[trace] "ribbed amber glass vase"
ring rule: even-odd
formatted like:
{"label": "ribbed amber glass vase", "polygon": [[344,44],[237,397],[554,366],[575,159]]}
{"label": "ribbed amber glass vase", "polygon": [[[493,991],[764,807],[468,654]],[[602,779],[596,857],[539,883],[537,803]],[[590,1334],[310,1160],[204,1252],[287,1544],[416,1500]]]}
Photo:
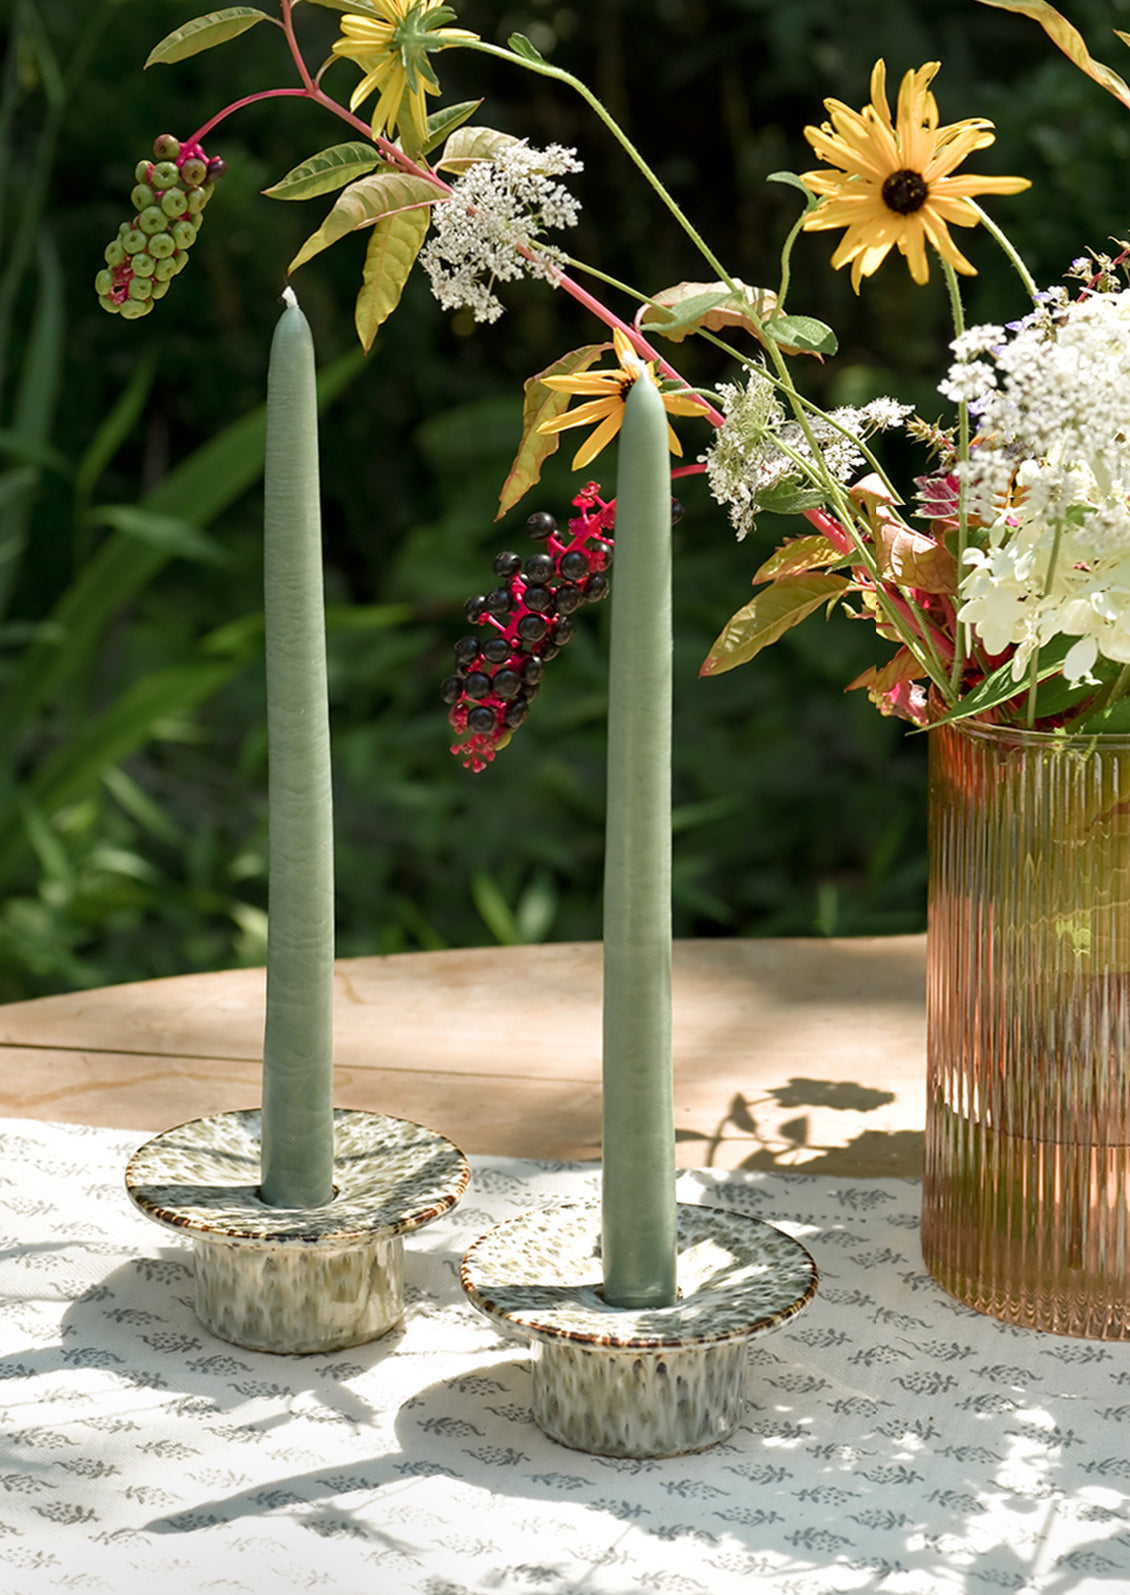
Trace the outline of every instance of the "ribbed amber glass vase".
{"label": "ribbed amber glass vase", "polygon": [[930,869],[928,983],[928,1094],[922,1242],[927,1267],[949,1292],[972,1307],[1015,1324],[1075,1336],[1130,1340],[1130,736],[1068,737],[967,724],[930,731]]}

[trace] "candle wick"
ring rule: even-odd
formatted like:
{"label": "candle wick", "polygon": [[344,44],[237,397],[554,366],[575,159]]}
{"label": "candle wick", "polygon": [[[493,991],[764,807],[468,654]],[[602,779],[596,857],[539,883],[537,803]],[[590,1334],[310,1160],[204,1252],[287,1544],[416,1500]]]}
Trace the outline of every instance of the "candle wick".
{"label": "candle wick", "polygon": [[292,286],[288,285],[283,288],[281,299],[287,309],[294,309],[298,308],[298,300]]}

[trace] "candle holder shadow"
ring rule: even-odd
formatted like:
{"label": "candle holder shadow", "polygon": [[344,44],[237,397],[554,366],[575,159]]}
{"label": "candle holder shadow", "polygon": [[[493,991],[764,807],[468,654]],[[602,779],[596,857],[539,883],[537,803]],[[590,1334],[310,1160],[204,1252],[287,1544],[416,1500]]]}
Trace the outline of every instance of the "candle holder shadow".
{"label": "candle holder shadow", "polygon": [[806,1308],[817,1290],[817,1267],[803,1245],[767,1223],[728,1210],[689,1204],[678,1205],[677,1274],[679,1297],[670,1307],[615,1309],[602,1300],[601,1209],[597,1203],[576,1203],[526,1213],[489,1231],[468,1250],[461,1268],[462,1285],[471,1303],[511,1333],[534,1343],[532,1416],[547,1436],[574,1449],[611,1457],[666,1457],[702,1450],[726,1438],[741,1423],[747,1404],[748,1342],[779,1327]]}
{"label": "candle holder shadow", "polygon": [[194,1241],[195,1312],[207,1329],[220,1338],[252,1350],[294,1354],[332,1351],[378,1338],[393,1327],[403,1315],[402,1234],[436,1220],[455,1205],[470,1182],[467,1159],[448,1139],[408,1121],[354,1110],[334,1111],[334,1199],[317,1209],[268,1206],[259,1195],[261,1115],[256,1109],[198,1119],[165,1132],[141,1146],[128,1163],[125,1179],[129,1197],[145,1215]]}

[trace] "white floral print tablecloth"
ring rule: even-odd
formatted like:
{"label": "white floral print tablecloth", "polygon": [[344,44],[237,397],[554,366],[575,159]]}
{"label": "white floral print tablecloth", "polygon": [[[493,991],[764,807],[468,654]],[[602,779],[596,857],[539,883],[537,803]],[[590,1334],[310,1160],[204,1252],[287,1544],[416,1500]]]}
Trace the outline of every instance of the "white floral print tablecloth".
{"label": "white floral print tablecloth", "polygon": [[1130,1587],[1130,1346],[1050,1338],[1000,1325],[951,1302],[923,1271],[917,1237],[918,1188],[915,1182],[693,1171],[680,1177],[681,1199],[720,1203],[772,1221],[804,1241],[821,1267],[821,1291],[808,1313],[752,1347],[751,1399],[746,1422],[731,1441],[699,1455],[659,1461],[606,1460],[567,1450],[546,1439],[530,1420],[528,1353],[464,1303],[456,1271],[465,1246],[500,1219],[559,1198],[596,1195],[597,1169],[476,1158],[470,1193],[452,1214],[407,1240],[405,1324],[380,1342],[331,1356],[271,1358],[212,1339],[192,1316],[191,1253],[129,1207],[121,1179],[127,1157],[144,1137],[132,1132],[0,1120],[0,1590],[7,1595],[86,1590],[114,1595],[280,1595],[297,1590],[343,1595],[730,1595],[827,1595],[844,1590],[924,1595],[1006,1591],[1019,1595],[1114,1595]]}

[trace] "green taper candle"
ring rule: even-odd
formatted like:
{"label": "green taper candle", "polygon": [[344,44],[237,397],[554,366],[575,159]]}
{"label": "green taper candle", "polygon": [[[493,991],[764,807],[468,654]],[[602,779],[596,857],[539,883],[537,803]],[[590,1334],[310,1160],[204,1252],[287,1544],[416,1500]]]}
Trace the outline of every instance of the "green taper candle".
{"label": "green taper candle", "polygon": [[675,1148],[671,1048],[671,499],[667,418],[659,391],[642,367],[627,396],[619,448],[611,634],[604,909],[603,1074],[603,1296],[610,1306],[627,1307],[671,1305],[676,1299]]}
{"label": "green taper candle", "polygon": [[289,287],[271,346],[268,379],[265,473],[264,577],[269,777],[269,910],[262,1106],[261,1194],[271,1206],[314,1207],[329,1203],[333,1194],[333,986],[334,916],[332,802],[322,566],[315,359],[310,327]]}

